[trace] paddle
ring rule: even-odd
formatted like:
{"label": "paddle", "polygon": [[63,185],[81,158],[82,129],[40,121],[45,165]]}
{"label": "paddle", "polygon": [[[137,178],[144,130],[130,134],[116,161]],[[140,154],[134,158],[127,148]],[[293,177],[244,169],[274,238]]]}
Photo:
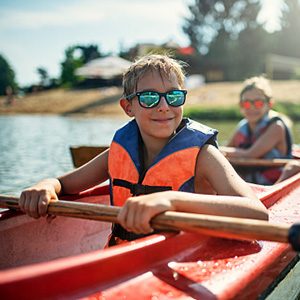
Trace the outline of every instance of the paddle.
{"label": "paddle", "polygon": [[[272,224],[266,221],[250,219],[228,217],[207,215],[179,212],[167,211],[153,218],[151,224],[154,229],[173,230],[177,231],[181,230],[209,235],[219,237],[247,240],[263,240],[287,243],[289,242],[295,251],[300,251],[300,224],[295,224],[291,225],[285,224]],[[118,223],[117,218],[120,208],[116,207],[97,204],[92,204],[79,202],[61,201],[50,202],[48,209],[48,213],[54,215],[103,221]],[[18,198],[9,196],[0,196],[0,207],[15,209],[19,209],[18,202]]]}
{"label": "paddle", "polygon": [[227,158],[231,164],[235,166],[252,167],[282,167],[286,165],[288,163],[293,161],[297,161],[294,159],[265,159],[245,158]]}
{"label": "paddle", "polygon": [[[248,167],[283,167],[294,159],[269,159],[247,158],[227,158],[231,164],[235,166]],[[73,162],[75,167],[78,167],[84,164],[93,158],[100,153],[104,151],[110,147],[108,146],[78,146],[76,147],[74,146],[70,148]],[[218,148],[222,151],[222,145]],[[299,158],[299,153],[298,156],[295,157],[296,159]],[[294,151],[295,155],[297,153]]]}

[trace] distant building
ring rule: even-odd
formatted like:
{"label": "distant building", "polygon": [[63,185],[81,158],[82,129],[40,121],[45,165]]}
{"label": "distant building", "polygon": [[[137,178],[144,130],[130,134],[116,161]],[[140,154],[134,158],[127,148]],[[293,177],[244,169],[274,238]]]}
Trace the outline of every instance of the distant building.
{"label": "distant building", "polygon": [[272,54],[268,54],[266,58],[265,69],[266,67],[266,73],[269,79],[290,79],[300,77],[300,59],[298,58],[284,56],[280,55]]}

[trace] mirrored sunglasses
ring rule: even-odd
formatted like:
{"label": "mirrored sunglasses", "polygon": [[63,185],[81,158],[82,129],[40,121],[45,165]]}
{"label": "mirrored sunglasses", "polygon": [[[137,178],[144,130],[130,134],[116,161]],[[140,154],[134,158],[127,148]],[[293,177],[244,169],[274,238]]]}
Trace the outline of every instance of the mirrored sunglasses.
{"label": "mirrored sunglasses", "polygon": [[249,108],[253,107],[257,109],[258,109],[262,108],[266,103],[266,101],[262,99],[253,99],[255,100],[249,99],[245,99],[240,102],[240,106],[245,109],[251,109]]}
{"label": "mirrored sunglasses", "polygon": [[172,90],[165,93],[161,93],[154,91],[145,91],[134,93],[126,97],[127,100],[130,100],[137,96],[140,105],[145,108],[152,108],[158,105],[161,99],[161,97],[164,97],[169,106],[178,107],[184,104],[185,102],[187,91],[185,90]]}

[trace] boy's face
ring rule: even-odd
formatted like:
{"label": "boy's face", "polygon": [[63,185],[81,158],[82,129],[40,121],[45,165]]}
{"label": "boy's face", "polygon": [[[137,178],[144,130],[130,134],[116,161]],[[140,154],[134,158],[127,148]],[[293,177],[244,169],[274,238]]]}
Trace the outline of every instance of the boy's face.
{"label": "boy's face", "polygon": [[[169,106],[164,97],[161,97],[160,101],[157,106],[150,108],[141,107],[136,96],[131,101],[125,100],[127,104],[126,108],[121,104],[126,113],[130,116],[135,118],[138,125],[145,144],[155,142],[158,138],[161,142],[162,139],[169,140],[181,122],[183,113],[183,106],[175,107]],[[174,73],[169,77],[162,75],[162,77],[158,71],[149,71],[137,82],[137,90],[134,92],[150,91],[148,90],[164,93],[172,90],[181,89],[178,83],[177,77]]]}
{"label": "boy's face", "polygon": [[242,96],[240,103],[241,112],[247,120],[251,123],[256,123],[268,112],[270,108],[270,104],[266,99],[264,93],[260,90],[254,88],[245,92]]}

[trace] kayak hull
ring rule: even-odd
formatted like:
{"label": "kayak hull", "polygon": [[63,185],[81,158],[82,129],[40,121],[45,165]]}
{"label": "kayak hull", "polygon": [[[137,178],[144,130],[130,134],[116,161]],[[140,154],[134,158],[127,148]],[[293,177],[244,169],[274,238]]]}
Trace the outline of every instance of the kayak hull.
{"label": "kayak hull", "polygon": [[[104,248],[107,238],[111,231],[111,224],[102,222],[62,217],[57,217],[53,219],[40,218],[36,220],[26,215],[9,211],[0,212],[0,270],[25,265],[32,264],[89,252],[98,249]],[[83,196],[78,197],[88,203],[110,204],[108,194],[100,196],[90,196],[82,198]]]}
{"label": "kayak hull", "polygon": [[[295,252],[286,244],[262,241],[240,241],[215,238],[207,236],[181,232],[182,233],[157,234],[135,241],[106,249],[47,262],[0,271],[0,291],[5,299],[21,298],[26,299],[81,298],[117,299],[121,298],[136,299],[165,299],[169,298],[182,299],[255,299],[262,294],[270,294],[275,287],[275,283],[281,275],[292,264],[297,264],[298,258]],[[276,223],[292,223],[300,221],[300,176],[295,176],[284,182],[272,187],[253,186],[260,199],[269,208],[270,221]]]}

